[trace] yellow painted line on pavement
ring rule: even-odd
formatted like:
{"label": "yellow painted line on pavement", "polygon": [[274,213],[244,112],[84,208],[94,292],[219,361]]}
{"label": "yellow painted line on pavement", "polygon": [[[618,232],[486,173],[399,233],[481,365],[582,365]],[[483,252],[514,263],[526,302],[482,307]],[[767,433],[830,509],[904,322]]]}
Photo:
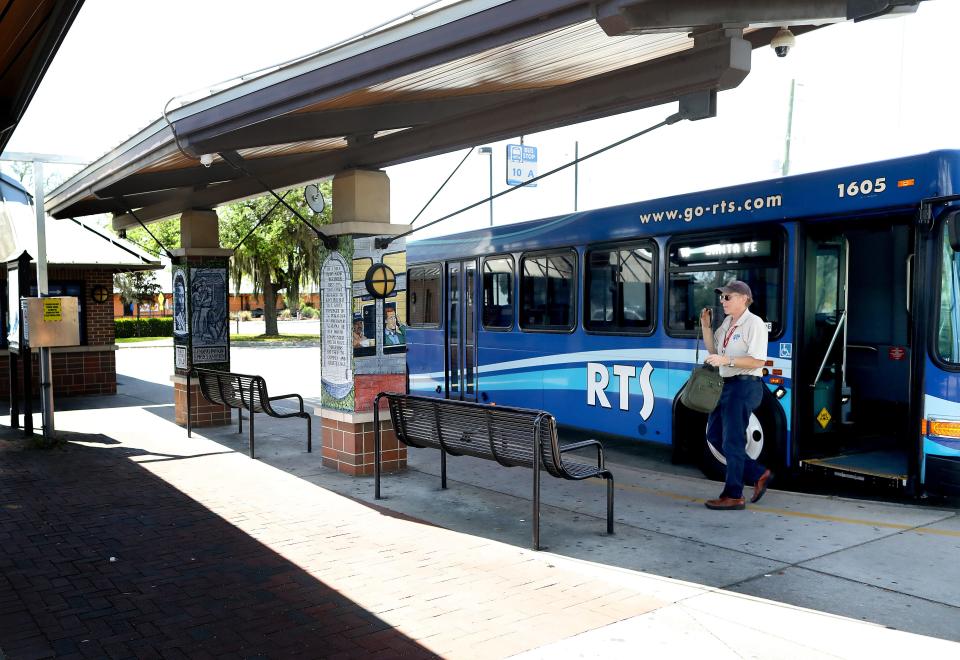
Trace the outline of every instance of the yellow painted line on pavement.
{"label": "yellow painted line on pavement", "polygon": [[[960,538],[960,531],[921,528],[911,525],[829,515],[760,506],[753,504],[748,506],[748,510],[819,521],[868,526],[914,532],[915,533]],[[615,483],[615,488],[635,492],[653,495],[690,503],[704,503],[704,499],[681,494],[641,487],[630,484]],[[603,485],[604,479],[594,478],[589,480]]]}

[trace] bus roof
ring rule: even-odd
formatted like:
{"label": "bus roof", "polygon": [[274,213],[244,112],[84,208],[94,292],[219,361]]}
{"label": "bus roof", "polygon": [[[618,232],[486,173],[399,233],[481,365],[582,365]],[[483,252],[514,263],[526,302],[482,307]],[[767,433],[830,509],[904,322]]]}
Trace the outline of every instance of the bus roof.
{"label": "bus roof", "polygon": [[408,246],[408,261],[412,263],[447,259],[451,257],[531,250],[609,240],[717,229],[746,224],[835,216],[877,215],[917,208],[922,199],[960,192],[960,150],[942,150],[919,155],[757,182],[558,216],[410,242]]}

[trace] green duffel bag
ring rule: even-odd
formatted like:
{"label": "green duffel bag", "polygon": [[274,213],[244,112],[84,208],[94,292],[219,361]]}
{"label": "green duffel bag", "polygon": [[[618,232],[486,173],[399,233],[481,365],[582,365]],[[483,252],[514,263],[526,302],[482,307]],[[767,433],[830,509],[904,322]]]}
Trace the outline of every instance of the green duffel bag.
{"label": "green duffel bag", "polygon": [[717,368],[707,365],[702,365],[694,368],[681,393],[681,403],[686,407],[692,410],[703,413],[710,413],[715,409],[719,401],[723,387],[723,380]]}
{"label": "green duffel bag", "polygon": [[715,409],[719,401],[723,387],[723,381],[718,368],[705,364],[699,365],[700,326],[698,322],[696,361],[697,365],[693,370],[690,376],[685,384],[681,393],[681,403],[689,409],[703,413],[710,413]]}

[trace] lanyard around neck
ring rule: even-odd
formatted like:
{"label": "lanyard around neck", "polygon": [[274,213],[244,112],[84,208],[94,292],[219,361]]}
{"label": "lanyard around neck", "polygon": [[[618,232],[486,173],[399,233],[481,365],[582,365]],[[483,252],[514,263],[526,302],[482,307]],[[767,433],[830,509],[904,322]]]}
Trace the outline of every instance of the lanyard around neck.
{"label": "lanyard around neck", "polygon": [[723,348],[726,349],[730,339],[737,326],[732,324],[725,337],[723,343]]}

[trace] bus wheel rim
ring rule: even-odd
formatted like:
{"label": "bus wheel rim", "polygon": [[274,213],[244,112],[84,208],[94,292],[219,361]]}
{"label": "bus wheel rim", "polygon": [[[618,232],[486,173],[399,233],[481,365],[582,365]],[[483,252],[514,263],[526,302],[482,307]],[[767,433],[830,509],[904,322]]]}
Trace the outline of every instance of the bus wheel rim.
{"label": "bus wheel rim", "polygon": [[[752,413],[746,430],[745,445],[746,456],[757,461],[762,452],[764,443],[764,435],[762,426],[755,415]],[[715,459],[722,465],[726,466],[726,460],[723,454],[711,443],[705,439],[708,448]]]}

